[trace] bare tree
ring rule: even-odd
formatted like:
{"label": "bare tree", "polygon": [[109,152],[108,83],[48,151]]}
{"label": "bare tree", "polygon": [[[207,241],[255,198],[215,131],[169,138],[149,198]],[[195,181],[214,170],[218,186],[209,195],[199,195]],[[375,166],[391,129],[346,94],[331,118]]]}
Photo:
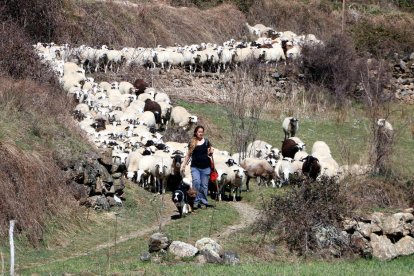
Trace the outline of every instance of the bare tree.
{"label": "bare tree", "polygon": [[366,70],[361,72],[361,88],[364,92],[364,97],[367,108],[368,115],[371,120],[371,131],[372,135],[370,143],[369,162],[372,166],[374,172],[383,175],[385,175],[390,172],[390,160],[393,150],[393,146],[395,142],[394,131],[378,124],[378,119],[388,119],[391,113],[390,102],[389,95],[385,92],[384,88],[389,81],[390,77],[386,69],[386,65],[381,61],[369,60],[367,63]]}
{"label": "bare tree", "polygon": [[237,68],[227,79],[223,86],[221,100],[227,112],[228,117],[231,124],[231,152],[238,152],[242,153],[240,157],[242,159],[246,157],[245,154],[248,143],[256,139],[259,128],[259,121],[264,112],[268,107],[271,99],[271,95],[272,88],[268,80],[268,76],[260,64],[254,62],[250,62]]}

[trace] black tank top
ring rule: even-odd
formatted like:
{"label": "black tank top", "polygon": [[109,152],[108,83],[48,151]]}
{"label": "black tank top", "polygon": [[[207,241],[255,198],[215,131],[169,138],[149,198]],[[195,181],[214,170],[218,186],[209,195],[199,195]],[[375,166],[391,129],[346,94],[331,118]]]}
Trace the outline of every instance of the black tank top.
{"label": "black tank top", "polygon": [[210,166],[210,160],[208,156],[209,141],[206,138],[204,142],[202,145],[197,145],[194,149],[192,153],[192,156],[191,167],[196,167],[202,169],[209,168]]}

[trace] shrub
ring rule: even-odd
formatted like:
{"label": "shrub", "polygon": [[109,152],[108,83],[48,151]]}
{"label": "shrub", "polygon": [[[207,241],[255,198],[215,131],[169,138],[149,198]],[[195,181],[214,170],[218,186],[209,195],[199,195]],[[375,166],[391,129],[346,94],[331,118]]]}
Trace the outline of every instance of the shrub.
{"label": "shrub", "polygon": [[311,46],[304,46],[302,52],[302,59],[299,65],[304,75],[305,81],[309,84],[314,84],[328,88],[339,103],[348,97],[353,96],[357,86],[360,82],[361,62],[356,52],[351,39],[347,35],[335,34],[323,45]]}
{"label": "shrub", "polygon": [[[297,252],[301,255],[306,255],[312,253],[320,253],[326,250],[335,251],[335,255],[339,256],[345,253],[348,249],[346,243],[341,240],[339,233],[341,219],[345,216],[349,215],[351,211],[346,197],[340,188],[340,185],[335,178],[323,178],[321,182],[298,181],[299,185],[295,185],[282,196],[277,195],[272,198],[264,217],[258,224],[258,230],[265,232],[275,231],[280,241],[285,241],[290,250]],[[331,237],[322,242],[320,238],[322,232],[329,232]]]}

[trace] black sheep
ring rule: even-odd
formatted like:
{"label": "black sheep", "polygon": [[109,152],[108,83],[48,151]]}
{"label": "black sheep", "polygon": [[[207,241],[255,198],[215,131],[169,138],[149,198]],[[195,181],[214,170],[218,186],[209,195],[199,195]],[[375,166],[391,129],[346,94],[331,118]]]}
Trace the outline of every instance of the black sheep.
{"label": "black sheep", "polygon": [[317,176],[319,175],[321,171],[321,167],[318,159],[310,155],[302,159],[304,162],[302,168],[303,174],[308,176],[314,180],[316,180]]}
{"label": "black sheep", "polygon": [[282,155],[284,157],[289,157],[293,159],[295,154],[299,151],[299,147],[297,143],[293,140],[289,139],[287,139],[283,141],[281,149]]}

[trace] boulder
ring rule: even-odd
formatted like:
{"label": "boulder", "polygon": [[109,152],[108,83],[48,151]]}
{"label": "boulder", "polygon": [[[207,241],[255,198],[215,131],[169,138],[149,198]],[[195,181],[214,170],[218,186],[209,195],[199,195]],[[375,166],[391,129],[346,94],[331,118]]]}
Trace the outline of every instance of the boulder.
{"label": "boulder", "polygon": [[151,256],[149,252],[144,252],[142,255],[141,253],[140,260],[145,262],[147,261],[150,261],[151,260]]}
{"label": "boulder", "polygon": [[398,256],[398,254],[394,244],[384,235],[380,236],[373,233],[370,236],[372,249],[373,251],[373,256],[381,260],[390,260]]}
{"label": "boulder", "polygon": [[413,238],[409,236],[405,236],[396,243],[395,242],[395,247],[398,255],[409,255],[414,254],[414,238]]}
{"label": "boulder", "polygon": [[359,254],[364,257],[367,258],[371,258],[372,256],[372,248],[368,240],[365,238],[363,236],[360,232],[355,232],[351,235],[350,239],[350,243],[351,247],[355,253]]}
{"label": "boulder", "polygon": [[96,205],[95,206],[91,206],[96,210],[108,210],[110,209],[110,205],[108,201],[105,196],[99,196],[96,201]]}
{"label": "boulder", "polygon": [[195,262],[199,264],[205,264],[207,263],[206,258],[202,255],[197,255],[195,259]]}
{"label": "boulder", "polygon": [[195,243],[195,247],[200,251],[201,251],[204,249],[209,249],[215,252],[219,255],[222,255],[223,253],[222,247],[215,241],[213,239],[209,238],[202,238]]}
{"label": "boulder", "polygon": [[382,229],[375,223],[369,223],[359,222],[358,221],[356,230],[358,230],[365,238],[369,238],[371,233],[374,233],[381,232]]}
{"label": "boulder", "polygon": [[174,255],[180,257],[191,257],[195,256],[198,252],[198,249],[192,245],[190,244],[179,241],[173,241],[169,247],[169,251]]}
{"label": "boulder", "polygon": [[408,213],[397,213],[390,216],[384,217],[382,220],[382,228],[384,233],[386,234],[395,235],[400,234],[404,234],[404,224],[405,226],[406,222],[410,222],[413,221],[414,217],[412,214]]}
{"label": "boulder", "polygon": [[155,233],[150,237],[149,242],[149,252],[156,252],[161,250],[162,249],[166,249],[170,245],[170,241],[168,237],[165,234],[161,233]]}
{"label": "boulder", "polygon": [[240,258],[238,254],[234,252],[225,252],[223,255],[223,263],[229,265],[235,265],[240,263]]}
{"label": "boulder", "polygon": [[223,261],[219,254],[212,250],[207,248],[204,249],[199,252],[205,257],[205,258],[208,264],[209,263],[221,264]]}

